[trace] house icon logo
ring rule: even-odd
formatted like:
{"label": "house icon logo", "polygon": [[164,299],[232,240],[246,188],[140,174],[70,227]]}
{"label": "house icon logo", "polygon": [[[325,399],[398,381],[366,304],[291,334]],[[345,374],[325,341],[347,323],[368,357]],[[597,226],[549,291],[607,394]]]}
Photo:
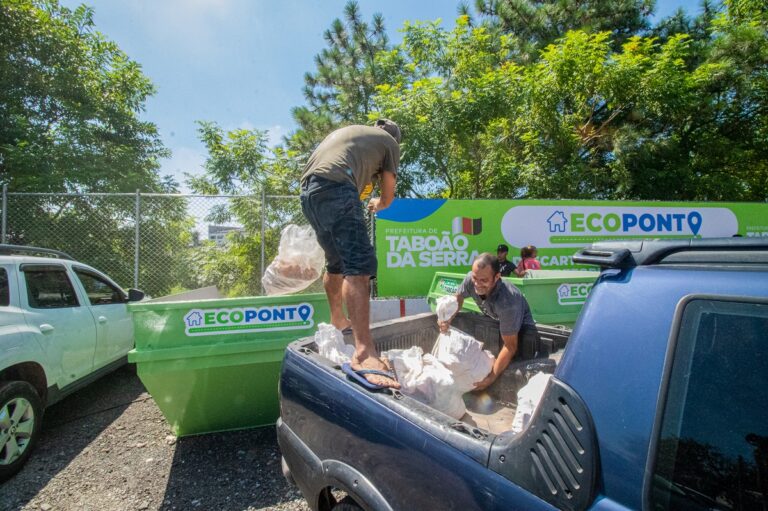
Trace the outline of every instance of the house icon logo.
{"label": "house icon logo", "polygon": [[594,283],[589,283],[582,282],[578,283],[563,283],[556,288],[557,300],[560,305],[575,305],[580,306],[585,303]]}
{"label": "house icon logo", "polygon": [[549,232],[558,232],[562,233],[566,232],[566,225],[568,221],[565,216],[564,211],[556,211],[547,218],[547,222],[549,226]]}
{"label": "house icon logo", "polygon": [[186,323],[187,327],[198,327],[202,325],[202,321],[203,319],[202,315],[199,311],[193,310],[188,313],[184,318]]}

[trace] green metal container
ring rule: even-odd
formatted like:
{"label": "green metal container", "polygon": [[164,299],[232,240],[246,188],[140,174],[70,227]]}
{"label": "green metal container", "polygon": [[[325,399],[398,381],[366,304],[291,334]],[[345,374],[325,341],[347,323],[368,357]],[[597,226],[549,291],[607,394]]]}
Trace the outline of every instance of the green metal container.
{"label": "green metal container", "polygon": [[177,436],[248,428],[274,424],[279,414],[278,389],[279,372],[286,346],[295,339],[313,335],[319,322],[329,322],[330,315],[325,293],[273,297],[258,297],[172,302],[142,302],[128,305],[133,317],[136,347],[129,354],[129,361],[136,363],[139,377],[165,416]]}
{"label": "green metal container", "polygon": [[[503,277],[503,279],[512,283],[522,292],[530,306],[534,320],[539,323],[554,325],[573,326],[599,273],[593,271],[541,270],[529,271],[530,277],[520,278]],[[440,296],[456,294],[466,274],[437,272],[433,279],[428,298],[431,309],[435,311],[436,301]],[[479,313],[481,312],[472,298],[464,301],[463,309]]]}

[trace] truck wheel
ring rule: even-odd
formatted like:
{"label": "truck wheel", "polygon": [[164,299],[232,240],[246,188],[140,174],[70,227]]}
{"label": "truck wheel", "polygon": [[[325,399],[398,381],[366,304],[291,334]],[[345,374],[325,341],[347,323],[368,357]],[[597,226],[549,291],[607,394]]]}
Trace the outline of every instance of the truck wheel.
{"label": "truck wheel", "polygon": [[41,400],[34,388],[28,382],[18,381],[0,383],[0,482],[7,480],[19,471],[29,456],[38,439],[43,412]]}
{"label": "truck wheel", "polygon": [[358,505],[351,497],[347,496],[340,502],[333,506],[332,511],[364,511],[363,508]]}

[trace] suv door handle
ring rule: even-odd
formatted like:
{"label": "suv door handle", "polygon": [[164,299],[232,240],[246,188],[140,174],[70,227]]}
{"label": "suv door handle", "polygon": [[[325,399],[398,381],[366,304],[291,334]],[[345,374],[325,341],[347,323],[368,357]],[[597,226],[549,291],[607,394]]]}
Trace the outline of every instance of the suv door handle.
{"label": "suv door handle", "polygon": [[104,316],[99,316],[97,319],[98,322],[102,324],[107,322],[107,318]]}
{"label": "suv door handle", "polygon": [[53,325],[47,324],[41,324],[39,327],[40,331],[44,334],[52,332],[54,329]]}

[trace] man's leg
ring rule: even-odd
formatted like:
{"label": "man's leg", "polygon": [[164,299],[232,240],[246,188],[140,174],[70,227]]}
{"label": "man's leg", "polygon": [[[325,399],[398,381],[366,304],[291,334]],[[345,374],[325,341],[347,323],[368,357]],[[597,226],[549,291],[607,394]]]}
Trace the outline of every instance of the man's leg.
{"label": "man's leg", "polygon": [[329,305],[332,325],[340,330],[344,330],[350,326],[350,322],[344,313],[342,301],[342,286],[344,278],[342,272],[343,264],[328,226],[333,224],[340,214],[334,210],[335,204],[329,198],[333,199],[333,190],[324,191],[311,181],[305,190],[300,195],[302,210],[316,234],[317,239],[324,252],[326,259],[326,271],[323,277],[323,282]]}
{"label": "man's leg", "polygon": [[[355,352],[351,361],[353,369],[366,369],[389,370],[389,368],[381,359],[370,334],[370,276],[366,275],[345,276],[343,286],[343,300],[347,307],[352,325],[355,341]],[[376,375],[369,375],[363,376],[371,383],[400,389],[399,383],[392,379]]]}
{"label": "man's leg", "polygon": [[[332,322],[337,328],[351,324],[355,339],[355,352],[350,364],[354,370],[367,369],[388,370],[388,366],[381,360],[371,338],[369,321],[370,295],[369,286],[370,276],[376,272],[376,257],[369,239],[363,215],[363,208],[356,188],[351,185],[339,185],[322,200],[312,204],[308,211],[318,222],[318,240],[326,253],[327,265],[324,281],[325,288],[331,310]],[[371,383],[398,388],[399,384],[395,380],[377,375],[365,374],[365,378]],[[349,320],[344,316],[342,304],[346,306]],[[343,272],[349,274],[342,277]]]}
{"label": "man's leg", "polygon": [[334,274],[326,272],[323,278],[323,283],[329,304],[331,316],[331,322],[338,330],[343,330],[349,327],[351,323],[344,313],[342,299],[342,289],[345,277],[341,274]]}

